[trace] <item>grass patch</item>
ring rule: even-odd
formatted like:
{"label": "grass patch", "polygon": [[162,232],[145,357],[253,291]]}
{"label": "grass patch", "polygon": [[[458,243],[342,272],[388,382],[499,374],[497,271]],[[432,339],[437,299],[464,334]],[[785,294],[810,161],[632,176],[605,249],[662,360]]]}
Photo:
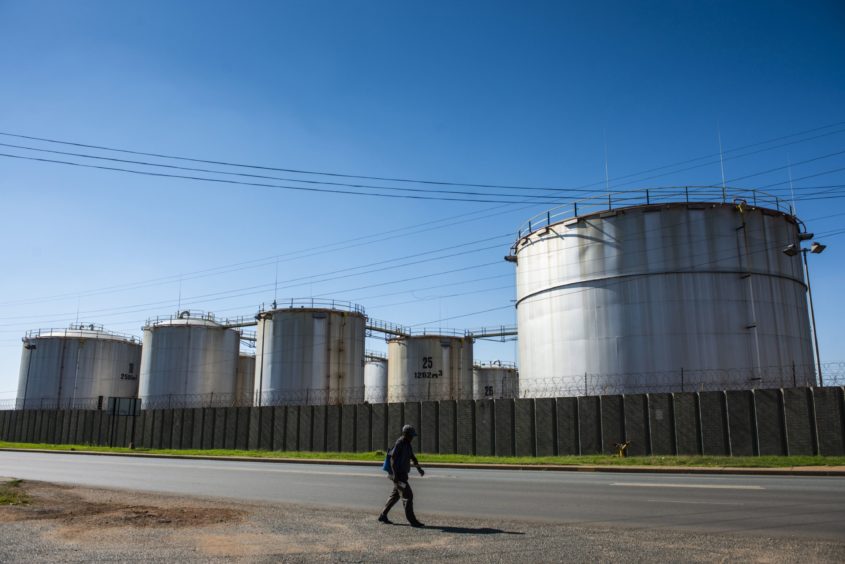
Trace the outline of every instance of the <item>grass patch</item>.
{"label": "grass patch", "polygon": [[[540,465],[555,465],[578,466],[591,465],[614,466],[658,466],[744,468],[785,468],[797,466],[845,466],[845,456],[770,456],[748,457],[700,456],[643,456],[622,458],[606,455],[561,456],[545,457],[499,457],[418,453],[422,465],[435,462],[467,464]],[[0,442],[0,448],[39,449],[57,451],[115,452],[206,456],[335,460],[383,462],[385,455],[383,451],[356,453],[339,453],[209,449],[211,450],[137,449],[81,445],[62,445]]]}
{"label": "grass patch", "polygon": [[16,479],[0,483],[0,505],[23,505],[28,504],[30,500],[28,494],[19,487],[22,481]]}

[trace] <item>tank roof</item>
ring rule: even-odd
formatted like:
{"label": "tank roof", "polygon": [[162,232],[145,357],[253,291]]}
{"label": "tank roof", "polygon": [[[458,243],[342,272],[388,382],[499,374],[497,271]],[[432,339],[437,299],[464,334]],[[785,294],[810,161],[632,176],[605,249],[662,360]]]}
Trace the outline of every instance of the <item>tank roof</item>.
{"label": "tank roof", "polygon": [[536,231],[567,220],[605,212],[644,206],[672,204],[736,205],[741,203],[752,208],[767,208],[791,217],[795,214],[788,201],[774,195],[755,189],[717,186],[669,186],[637,189],[606,193],[578,200],[548,210],[531,218],[521,225],[517,234],[517,242]]}
{"label": "tank roof", "polygon": [[223,319],[217,320],[213,313],[190,310],[184,310],[168,316],[160,316],[148,319],[144,325],[144,329],[163,326],[184,326],[188,325],[195,326],[221,327],[226,325],[228,320]]}
{"label": "tank roof", "polygon": [[45,328],[29,330],[22,339],[24,341],[41,338],[74,338],[114,340],[123,341],[140,344],[141,339],[133,335],[105,330],[101,324],[89,323],[71,323],[68,328]]}
{"label": "tank roof", "polygon": [[257,318],[263,314],[278,311],[301,310],[334,311],[357,313],[365,316],[365,311],[363,306],[347,301],[343,301],[331,299],[315,298],[291,298],[282,300],[275,300],[269,305],[262,304],[259,309]]}

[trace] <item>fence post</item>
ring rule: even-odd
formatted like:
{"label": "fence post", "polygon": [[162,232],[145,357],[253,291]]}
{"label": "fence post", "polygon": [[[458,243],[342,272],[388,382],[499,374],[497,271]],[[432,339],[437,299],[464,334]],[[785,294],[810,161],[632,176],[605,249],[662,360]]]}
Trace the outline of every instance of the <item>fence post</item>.
{"label": "fence post", "polygon": [[587,396],[588,394],[588,385],[587,381],[588,379],[587,372],[585,372],[584,379],[585,385],[585,389],[584,387],[585,394],[583,395]]}
{"label": "fence post", "polygon": [[792,365],[792,374],[793,384],[793,388],[797,387],[796,372],[795,363],[793,360]]}
{"label": "fence post", "polygon": [[681,392],[684,392],[684,369],[682,366],[680,370],[681,382]]}

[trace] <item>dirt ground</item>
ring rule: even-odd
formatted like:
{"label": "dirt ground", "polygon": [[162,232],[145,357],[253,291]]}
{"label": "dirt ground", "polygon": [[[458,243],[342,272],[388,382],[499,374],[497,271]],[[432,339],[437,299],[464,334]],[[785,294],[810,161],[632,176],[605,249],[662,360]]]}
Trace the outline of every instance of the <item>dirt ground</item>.
{"label": "dirt ground", "polygon": [[594,561],[639,562],[654,561],[703,562],[724,561],[747,562],[845,562],[845,543],[796,539],[768,539],[644,529],[618,529],[526,523],[480,521],[441,517],[420,531],[402,524],[384,525],[375,521],[375,515],[356,511],[313,509],[294,505],[238,503],[229,501],[68,486],[37,482],[23,482],[18,486],[29,498],[28,505],[0,506],[0,562],[134,562],[138,561],[351,562],[422,562],[446,560],[457,562],[577,562]]}

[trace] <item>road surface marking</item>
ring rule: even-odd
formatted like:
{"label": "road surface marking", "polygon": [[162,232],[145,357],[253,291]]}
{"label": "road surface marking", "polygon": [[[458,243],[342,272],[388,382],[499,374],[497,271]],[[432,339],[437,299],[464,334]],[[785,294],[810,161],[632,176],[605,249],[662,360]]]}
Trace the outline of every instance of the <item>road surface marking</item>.
{"label": "road surface marking", "polygon": [[669,483],[636,483],[614,482],[609,485],[615,486],[632,487],[674,488],[710,489],[756,490],[764,490],[764,487],[756,485],[733,485],[727,484],[723,485],[713,484],[691,484]]}
{"label": "road surface marking", "polygon": [[664,503],[693,504],[714,505],[744,505],[744,502],[724,502],[702,501],[673,500],[648,499],[647,502]]}

